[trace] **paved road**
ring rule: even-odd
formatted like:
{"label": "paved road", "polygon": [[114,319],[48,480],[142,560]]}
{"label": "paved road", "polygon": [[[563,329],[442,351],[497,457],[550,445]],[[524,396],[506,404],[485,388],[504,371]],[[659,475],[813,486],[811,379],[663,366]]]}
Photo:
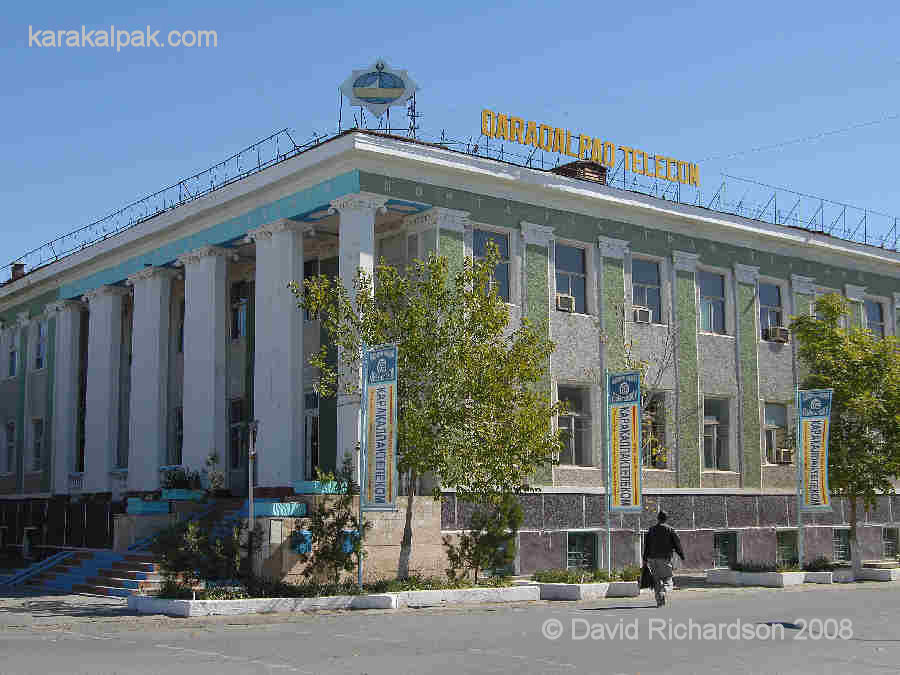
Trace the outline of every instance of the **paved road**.
{"label": "paved road", "polygon": [[[648,598],[577,603],[531,603],[451,609],[183,619],[131,616],[120,601],[82,596],[0,598],[0,673],[133,673],[198,674],[265,673],[351,674],[572,673],[900,673],[900,588],[892,584],[860,584],[852,586],[777,590],[755,589],[686,590],[675,594],[672,606],[657,611]],[[549,619],[547,631],[562,630],[554,641],[545,637],[542,628]]]}

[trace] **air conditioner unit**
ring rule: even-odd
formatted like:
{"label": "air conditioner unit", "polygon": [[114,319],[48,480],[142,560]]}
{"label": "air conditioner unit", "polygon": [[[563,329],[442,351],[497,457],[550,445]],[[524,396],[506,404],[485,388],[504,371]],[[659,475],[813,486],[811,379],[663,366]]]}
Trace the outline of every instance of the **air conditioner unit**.
{"label": "air conditioner unit", "polygon": [[789,342],[789,331],[786,327],[776,326],[771,326],[766,329],[766,340],[774,342],[785,343]]}
{"label": "air conditioner unit", "polygon": [[571,295],[558,293],[556,297],[556,302],[557,310],[571,313],[575,311],[575,298]]}
{"label": "air conditioner unit", "polygon": [[644,307],[639,307],[637,306],[633,308],[633,323],[645,323],[647,324],[652,323],[652,309]]}
{"label": "air conditioner unit", "polygon": [[784,448],[776,450],[776,462],[779,464],[791,464],[793,461],[793,450],[789,448]]}

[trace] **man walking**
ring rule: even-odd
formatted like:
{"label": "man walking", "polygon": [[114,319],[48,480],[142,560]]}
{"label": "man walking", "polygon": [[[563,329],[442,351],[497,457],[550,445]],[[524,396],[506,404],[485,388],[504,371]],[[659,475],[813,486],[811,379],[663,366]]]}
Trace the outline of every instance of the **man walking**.
{"label": "man walking", "polygon": [[648,566],[653,577],[657,607],[665,606],[667,586],[673,587],[672,583],[674,570],[672,560],[673,553],[677,553],[683,562],[685,558],[678,535],[672,527],[666,524],[667,514],[663,511],[659,511],[657,524],[649,528],[645,538],[643,557],[643,564]]}

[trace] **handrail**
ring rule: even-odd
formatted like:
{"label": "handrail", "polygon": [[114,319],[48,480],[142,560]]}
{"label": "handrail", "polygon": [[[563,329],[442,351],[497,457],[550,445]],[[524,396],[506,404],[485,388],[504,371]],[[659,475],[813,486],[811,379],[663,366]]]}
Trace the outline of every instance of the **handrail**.
{"label": "handrail", "polygon": [[12,577],[0,581],[0,585],[9,586],[19,585],[26,580],[50,568],[55,566],[60,562],[74,555],[76,551],[63,551],[55,554],[33,564]]}

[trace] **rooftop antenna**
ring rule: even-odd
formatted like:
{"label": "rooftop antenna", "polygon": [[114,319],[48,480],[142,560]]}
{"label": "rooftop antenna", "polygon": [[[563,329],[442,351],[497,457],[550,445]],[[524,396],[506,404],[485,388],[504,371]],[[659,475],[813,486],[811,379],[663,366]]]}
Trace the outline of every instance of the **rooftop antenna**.
{"label": "rooftop antenna", "polygon": [[417,132],[419,128],[418,119],[423,115],[417,113],[416,104],[416,95],[414,91],[408,102],[407,115],[409,119],[408,137],[415,139],[417,138]]}

